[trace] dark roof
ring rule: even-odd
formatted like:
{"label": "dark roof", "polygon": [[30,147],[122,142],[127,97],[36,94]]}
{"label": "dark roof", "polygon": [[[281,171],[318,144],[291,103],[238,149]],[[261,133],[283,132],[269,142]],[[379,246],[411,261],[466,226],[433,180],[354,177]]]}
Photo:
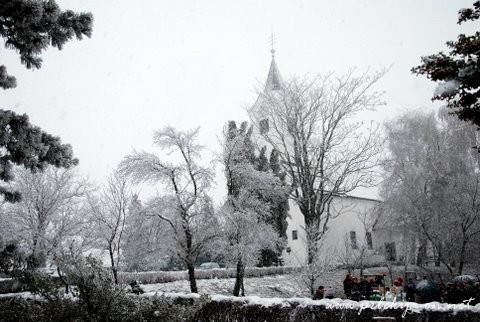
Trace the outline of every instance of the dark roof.
{"label": "dark roof", "polygon": [[264,91],[267,92],[274,90],[280,90],[283,86],[283,81],[277,66],[275,59],[275,58],[272,54],[272,59],[267,79],[265,85]]}

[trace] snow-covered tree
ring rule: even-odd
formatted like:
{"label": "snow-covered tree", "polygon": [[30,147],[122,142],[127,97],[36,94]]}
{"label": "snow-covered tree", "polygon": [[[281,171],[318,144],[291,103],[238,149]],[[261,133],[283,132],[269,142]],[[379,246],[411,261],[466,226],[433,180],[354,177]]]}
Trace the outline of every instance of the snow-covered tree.
{"label": "snow-covered tree", "polygon": [[[280,162],[277,151],[273,150],[270,151],[270,158],[267,158],[267,146],[260,147],[258,154],[255,151],[259,149],[254,142],[253,133],[253,127],[248,127],[248,122],[242,122],[238,128],[235,121],[229,121],[227,125],[227,132],[225,136],[228,140],[232,141],[237,137],[241,140],[243,145],[245,158],[242,162],[249,162],[256,171],[272,173],[279,178],[283,186],[286,186],[285,177],[285,173],[280,166]],[[270,212],[268,216],[264,218],[265,222],[273,226],[279,236],[286,240],[287,239],[286,232],[288,224],[287,220],[289,208],[287,197],[281,198],[275,195],[275,199],[268,199],[268,196],[259,195],[260,199],[269,204]],[[259,260],[259,264],[265,266],[270,266],[275,262],[278,264],[280,257],[286,243],[280,243],[277,249],[264,249]]]}
{"label": "snow-covered tree", "polygon": [[434,114],[413,114],[405,115],[387,125],[387,130],[391,158],[386,168],[388,175],[383,184],[382,194],[385,201],[383,206],[391,221],[417,232],[419,249],[417,256],[425,258],[427,242],[432,245],[436,260],[442,263],[453,273],[454,265],[458,265],[457,273],[461,273],[465,263],[472,261],[472,247],[478,242],[480,235],[480,200],[478,194],[480,176],[479,165],[480,157],[471,147],[476,145],[476,127],[459,121],[442,109],[437,119]]}
{"label": "snow-covered tree", "polygon": [[2,213],[3,221],[7,226],[2,226],[2,235],[8,239],[20,240],[27,245],[29,256],[29,263],[32,267],[45,265],[47,256],[54,256],[62,247],[66,247],[65,243],[71,243],[76,237],[80,238],[85,222],[85,218],[82,214],[82,207],[88,187],[87,183],[77,175],[74,169],[61,169],[51,166],[41,172],[33,173],[29,170],[21,167],[15,168],[15,181],[13,185],[14,189],[20,192],[23,199],[17,203],[5,205]]}
{"label": "snow-covered tree", "polygon": [[114,282],[118,285],[118,271],[122,253],[122,249],[125,237],[124,231],[126,226],[127,221],[131,213],[129,208],[131,204],[133,195],[126,179],[118,174],[114,174],[108,180],[106,185],[98,196],[89,195],[89,200],[91,219],[95,224],[97,236],[103,248],[107,249],[108,251]]}
{"label": "snow-covered tree", "polygon": [[130,215],[127,221],[125,232],[125,241],[123,245],[123,260],[125,265],[125,269],[129,271],[138,271],[159,270],[166,267],[170,258],[176,254],[172,251],[175,247],[173,232],[165,221],[160,219],[155,214],[160,212],[155,209],[157,205],[154,200],[144,205],[135,194],[129,208]]}
{"label": "snow-covered tree", "polygon": [[[69,41],[73,38],[81,39],[85,36],[90,37],[92,32],[93,16],[89,13],[76,13],[70,10],[62,11],[54,0],[47,1],[41,0],[10,0],[0,2],[0,36],[4,39],[5,47],[16,51],[20,56],[21,63],[28,68],[40,68],[42,63],[41,53],[50,46],[62,49],[65,43]],[[16,86],[16,81],[15,77],[8,75],[5,66],[1,64],[0,69],[0,87],[4,89],[12,88]]]}
{"label": "snow-covered tree", "polygon": [[[47,166],[52,165],[59,167],[69,168],[78,164],[78,159],[74,158],[71,146],[67,144],[62,144],[60,139],[49,134],[43,131],[38,127],[30,124],[27,114],[19,115],[11,111],[0,110],[0,180],[6,183],[10,182],[14,179],[13,166],[18,165],[27,168],[34,172],[44,170]],[[6,201],[12,202],[19,201],[21,197],[20,192],[5,185],[0,185],[0,193]]]}
{"label": "snow-covered tree", "polygon": [[[154,142],[167,154],[162,158],[152,153],[136,152],[124,158],[119,167],[121,173],[130,178],[136,183],[147,182],[163,184],[163,195],[155,200],[159,207],[152,207],[155,216],[167,223],[173,232],[177,254],[187,266],[191,292],[198,292],[195,276],[195,262],[204,247],[214,238],[216,221],[213,215],[213,210],[208,190],[213,180],[213,168],[201,166],[199,162],[202,147],[195,142],[198,134],[198,129],[186,132],[177,130],[171,127],[167,127],[155,133]],[[174,161],[169,161],[168,156],[172,158],[177,157]]]}
{"label": "snow-covered tree", "polygon": [[376,184],[375,175],[382,149],[381,138],[377,126],[368,126],[354,119],[360,112],[371,109],[381,104],[379,99],[381,94],[372,91],[373,87],[385,72],[376,73],[370,76],[366,74],[356,77],[352,72],[344,77],[333,78],[329,76],[308,81],[292,80],[277,90],[262,92],[255,106],[249,111],[252,121],[264,139],[278,154],[282,166],[286,174],[287,181],[291,186],[290,198],[297,204],[305,219],[306,232],[313,235],[308,237],[312,242],[308,246],[308,263],[313,263],[318,253],[317,245],[325,235],[331,215],[331,204],[334,196],[345,195],[359,187],[370,187]]}
{"label": "snow-covered tree", "polygon": [[257,263],[262,250],[269,249],[275,251],[281,242],[280,236],[273,223],[269,222],[271,215],[271,204],[276,205],[285,200],[288,192],[278,177],[271,171],[262,171],[255,168],[255,157],[254,148],[250,139],[251,132],[247,130],[247,126],[245,122],[238,130],[233,122],[230,122],[224,133],[223,151],[222,155],[224,168],[227,181],[227,199],[221,210],[222,221],[223,225],[222,236],[218,241],[217,248],[224,256],[224,260],[236,265],[237,272],[233,295],[238,296],[240,292],[244,295],[243,279],[245,266]]}
{"label": "snow-covered tree", "polygon": [[[468,36],[464,34],[459,35],[457,41],[449,41],[446,45],[452,50],[447,54],[441,52],[437,54],[422,57],[422,64],[412,69],[413,73],[425,75],[433,81],[440,82],[434,93],[433,100],[442,100],[447,102],[447,107],[462,120],[470,122],[480,127],[480,84],[477,79],[480,79],[480,31],[476,31],[475,34]],[[458,25],[464,22],[474,21],[480,18],[480,1],[476,1],[471,8],[461,9],[459,13]]]}

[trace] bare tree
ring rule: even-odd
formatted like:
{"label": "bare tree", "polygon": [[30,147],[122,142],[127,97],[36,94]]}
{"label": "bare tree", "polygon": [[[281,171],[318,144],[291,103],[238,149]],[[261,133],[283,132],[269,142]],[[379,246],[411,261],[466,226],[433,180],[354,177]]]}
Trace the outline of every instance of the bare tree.
{"label": "bare tree", "polygon": [[121,253],[124,240],[124,232],[127,220],[130,215],[129,207],[132,200],[132,194],[126,179],[118,174],[114,174],[109,178],[107,183],[101,192],[99,196],[89,195],[89,202],[92,219],[96,224],[97,237],[102,241],[101,244],[108,250],[111,268],[115,284],[118,284],[118,271],[121,258]]}
{"label": "bare tree", "polygon": [[51,166],[40,172],[34,173],[22,167],[15,168],[15,189],[22,194],[22,201],[16,204],[6,205],[4,215],[9,216],[10,233],[15,233],[10,238],[19,237],[28,245],[30,253],[29,265],[33,267],[38,266],[45,266],[47,255],[54,255],[55,251],[69,238],[80,238],[81,230],[85,223],[85,218],[79,215],[89,186],[87,182],[78,177],[74,169],[62,169]]}
{"label": "bare tree", "polygon": [[317,244],[324,236],[332,215],[331,204],[334,196],[345,195],[359,187],[370,187],[376,184],[375,176],[382,149],[382,143],[377,126],[368,126],[354,119],[360,112],[371,109],[381,104],[380,93],[372,92],[372,88],[385,72],[381,71],[370,76],[366,74],[357,77],[351,72],[344,77],[333,78],[331,75],[311,81],[294,80],[276,90],[262,92],[254,107],[249,110],[252,121],[264,139],[274,149],[278,151],[292,188],[290,196],[298,206],[304,216],[306,225],[308,234],[313,234],[310,239],[315,240],[308,247],[308,263],[313,263],[318,253]]}
{"label": "bare tree", "polygon": [[177,162],[169,162],[166,157],[162,159],[152,153],[136,152],[124,158],[119,167],[121,173],[129,177],[136,183],[144,182],[163,183],[165,196],[158,199],[161,204],[156,215],[169,224],[174,233],[178,255],[184,262],[187,267],[191,292],[198,292],[195,276],[195,262],[201,250],[210,239],[214,238],[208,234],[212,229],[200,229],[203,228],[212,227],[213,213],[210,199],[207,193],[213,179],[213,170],[208,167],[203,167],[198,164],[201,148],[195,141],[198,134],[198,128],[192,131],[182,132],[171,127],[167,127],[155,133],[154,142],[169,155],[176,154]]}

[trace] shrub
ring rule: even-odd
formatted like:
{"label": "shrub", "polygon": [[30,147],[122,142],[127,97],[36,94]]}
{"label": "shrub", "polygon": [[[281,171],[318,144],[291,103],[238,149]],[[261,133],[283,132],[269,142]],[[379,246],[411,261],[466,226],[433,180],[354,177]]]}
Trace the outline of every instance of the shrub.
{"label": "shrub", "polygon": [[26,258],[24,253],[20,249],[17,242],[11,241],[4,244],[0,239],[0,272],[4,275],[10,275],[14,270],[22,268],[26,265]]}
{"label": "shrub", "polygon": [[60,291],[59,283],[53,279],[49,275],[37,270],[20,270],[15,272],[15,277],[25,284],[32,293],[40,295],[39,299],[12,298],[0,299],[0,321],[100,321],[104,322],[113,321],[183,321],[191,316],[206,302],[206,298],[196,302],[176,303],[174,299],[162,297],[142,298],[126,292],[123,285],[115,285],[112,274],[109,270],[104,269],[99,261],[91,257],[64,259],[61,264],[67,280],[75,286],[72,294],[67,296]]}

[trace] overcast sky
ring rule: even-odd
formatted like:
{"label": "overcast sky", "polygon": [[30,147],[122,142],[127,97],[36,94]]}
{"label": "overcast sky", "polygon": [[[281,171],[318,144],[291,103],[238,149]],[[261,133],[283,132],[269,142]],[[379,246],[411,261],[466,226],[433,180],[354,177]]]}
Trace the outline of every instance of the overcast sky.
{"label": "overcast sky", "polygon": [[[9,73],[17,76],[18,88],[1,92],[0,107],[28,114],[32,123],[72,145],[76,156],[80,159],[80,172],[101,183],[132,149],[153,151],[152,133],[168,124],[183,129],[201,126],[200,143],[205,144],[211,153],[219,150],[218,138],[225,123],[232,119],[240,122],[247,119],[245,108],[254,103],[256,89],[266,78],[270,62],[270,35],[273,30],[276,37],[276,60],[283,78],[332,72],[342,75],[353,66],[361,72],[392,66],[387,75],[378,83],[377,90],[385,91],[386,106],[374,114],[363,116],[381,121],[409,109],[431,109],[440,104],[430,102],[435,85],[425,78],[412,75],[409,70],[420,63],[420,57],[446,49],[445,42],[456,38],[459,32],[472,33],[476,26],[470,23],[463,26],[456,25],[458,9],[472,6],[473,1],[453,0],[415,0],[287,1],[271,0],[253,1],[97,0],[57,0],[62,9],[92,12],[95,20],[92,38],[67,43],[62,51],[51,48],[43,54],[43,67],[33,72],[24,68],[13,51],[0,50],[1,60],[7,67]],[[223,180],[217,180],[220,185],[214,192],[217,201],[223,193]]]}

